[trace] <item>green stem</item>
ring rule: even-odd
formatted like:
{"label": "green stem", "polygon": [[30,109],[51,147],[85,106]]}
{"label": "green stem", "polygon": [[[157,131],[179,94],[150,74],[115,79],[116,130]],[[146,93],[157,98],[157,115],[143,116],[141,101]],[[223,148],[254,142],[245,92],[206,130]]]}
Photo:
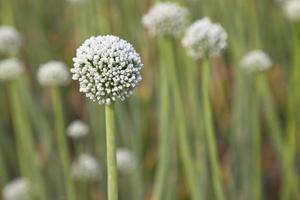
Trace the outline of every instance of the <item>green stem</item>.
{"label": "green stem", "polygon": [[[260,198],[261,200],[261,186],[262,188],[261,179],[261,174],[262,176],[261,169],[261,134],[260,129],[261,131],[260,122],[260,104],[258,92],[257,93],[258,90],[255,86],[250,88],[252,88],[251,115],[251,128],[252,126],[251,135],[251,143],[253,158],[253,169],[249,169],[252,170],[252,175],[251,179],[252,179],[251,183],[252,189],[250,196],[250,198],[259,200]],[[251,86],[253,86],[252,81],[254,79],[251,79]],[[255,83],[258,82],[254,78]]]}
{"label": "green stem", "polygon": [[219,160],[218,155],[214,130],[213,126],[212,115],[211,107],[210,102],[210,94],[209,90],[210,86],[210,67],[209,60],[204,60],[202,68],[202,90],[203,102],[204,124],[206,137],[208,149],[210,163],[211,165],[211,170],[213,181],[213,186],[216,197],[216,199],[221,200],[225,199],[224,192],[222,186],[222,182],[221,178]]}
{"label": "green stem", "polygon": [[116,159],[116,149],[115,138],[114,117],[114,113],[113,104],[109,105],[106,105],[105,109],[106,119],[106,142],[107,160],[108,186],[108,200],[117,200],[118,198],[117,180]]}
{"label": "green stem", "polygon": [[188,138],[187,128],[184,109],[183,101],[180,92],[179,82],[178,75],[176,71],[176,46],[175,42],[169,39],[168,44],[168,50],[170,54],[170,62],[175,62],[168,64],[168,73],[170,80],[171,90],[173,94],[174,104],[174,108],[178,129],[179,151],[183,166],[185,176],[186,176],[188,187],[191,191],[192,199],[197,200],[202,198],[199,192],[198,187],[199,186],[194,167],[194,165]]}
{"label": "green stem", "polygon": [[66,138],[64,123],[63,111],[62,106],[61,98],[59,89],[55,87],[54,86],[51,90],[52,94],[52,100],[55,118],[56,139],[58,151],[59,151],[60,160],[62,164],[62,169],[65,177],[64,178],[66,188],[67,192],[67,198],[70,200],[76,200],[75,195],[74,184],[73,179],[70,172],[71,168],[70,164],[70,160],[68,150],[68,146]]}
{"label": "green stem", "polygon": [[298,187],[299,184],[297,175],[295,176],[290,174],[289,170],[297,172],[295,168],[295,164],[297,153],[297,146],[299,143],[299,138],[297,132],[299,132],[299,117],[300,119],[299,111],[300,91],[299,93],[300,75],[300,55],[299,57],[300,51],[300,28],[299,24],[293,24],[292,28],[293,34],[293,41],[292,39],[293,45],[293,67],[290,76],[291,80],[290,93],[288,103],[287,113],[288,117],[287,130],[287,141],[286,152],[285,156],[287,165],[290,169],[287,168],[286,171],[290,175],[285,176],[285,183],[282,190],[282,199],[289,199],[294,197],[292,196],[299,196]]}
{"label": "green stem", "polygon": [[15,80],[9,84],[10,88],[10,92],[12,103],[12,107],[14,119],[14,126],[16,133],[17,146],[17,150],[19,158],[21,171],[22,176],[28,178],[33,184],[36,189],[29,194],[33,199],[40,199],[42,200],[47,199],[43,181],[42,178],[42,173],[38,165],[38,161],[35,153],[35,149],[34,144],[31,127],[25,112],[23,105],[21,101],[22,97],[20,90],[20,84],[19,80]]}
{"label": "green stem", "polygon": [[171,132],[169,126],[169,120],[170,116],[169,115],[170,111],[169,104],[168,79],[166,71],[166,66],[162,64],[160,67],[160,81],[161,85],[160,94],[160,104],[161,102],[160,111],[160,131],[159,135],[160,137],[159,142],[160,140],[160,146],[158,166],[158,170],[156,176],[154,191],[154,199],[159,200],[164,199],[163,196],[165,190],[168,172],[170,165],[171,154],[172,148],[172,143]]}

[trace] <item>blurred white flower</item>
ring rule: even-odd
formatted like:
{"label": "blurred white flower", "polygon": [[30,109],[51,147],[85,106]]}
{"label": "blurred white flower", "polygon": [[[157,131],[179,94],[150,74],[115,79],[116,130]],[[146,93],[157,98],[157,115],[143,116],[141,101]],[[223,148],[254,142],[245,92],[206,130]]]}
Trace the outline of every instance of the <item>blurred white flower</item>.
{"label": "blurred white flower", "polygon": [[70,81],[70,74],[68,69],[66,65],[63,63],[59,61],[49,61],[49,62],[42,64],[39,68],[37,74],[37,78],[39,83],[43,86],[58,86],[67,85]]}
{"label": "blurred white flower", "polygon": [[88,2],[88,0],[65,0],[69,3],[74,4],[84,4]]}
{"label": "blurred white flower", "polygon": [[9,26],[0,26],[0,54],[8,54],[12,55],[17,54],[20,50],[22,43],[22,37],[18,31],[13,27]]}
{"label": "blurred white flower", "polygon": [[75,139],[81,138],[87,135],[89,131],[89,126],[88,128],[87,124],[80,120],[76,120],[74,121],[68,126],[67,133],[68,136]]}
{"label": "blurred white flower", "polygon": [[226,32],[220,24],[216,23],[212,23],[209,18],[204,18],[195,22],[188,28],[184,37],[182,41],[183,46],[187,49],[188,54],[195,59],[199,59],[208,56],[212,57],[220,55],[223,50],[227,47],[227,37],[228,37]]}
{"label": "blurred white flower", "polygon": [[268,55],[261,50],[255,50],[246,54],[241,60],[240,66],[249,72],[259,72],[264,71],[268,69],[272,66],[272,62]]}
{"label": "blurred white flower", "polygon": [[300,22],[300,0],[287,0],[289,1],[285,1],[283,7],[284,5],[284,12],[288,20],[292,21],[293,22]]}
{"label": "blurred white flower", "polygon": [[29,186],[28,181],[24,178],[19,178],[12,181],[5,186],[2,193],[3,193],[3,199],[6,200],[29,200],[28,193],[29,195]]}
{"label": "blurred white flower", "polygon": [[131,174],[136,170],[137,166],[137,161],[135,155],[129,150],[124,148],[121,148],[117,149],[116,159],[117,161],[117,168],[120,173],[127,174]]}
{"label": "blurred white flower", "polygon": [[188,20],[188,11],[186,8],[180,7],[177,3],[169,2],[161,2],[155,4],[146,15],[143,16],[142,21],[143,25],[148,29],[150,35],[155,36],[165,36],[169,35],[171,36],[178,37],[183,33],[184,33],[186,26],[187,28]]}
{"label": "blurred white flower", "polygon": [[73,74],[72,78],[79,81],[80,88],[80,92],[85,93],[86,97],[100,104],[109,104],[117,100],[123,101],[132,94],[134,90],[142,79],[140,72],[143,66],[140,56],[128,42],[115,36],[107,35],[103,36],[92,37],[86,40],[77,50],[76,57],[73,58],[74,66],[71,70]]}
{"label": "blurred white flower", "polygon": [[19,60],[15,58],[10,58],[8,59],[7,59],[0,61],[0,81],[8,81],[16,78],[22,74],[24,70],[24,64]]}
{"label": "blurred white flower", "polygon": [[81,154],[78,159],[77,161],[73,162],[72,167],[72,172],[74,177],[81,180],[85,180],[94,181],[99,180],[100,177],[101,179],[101,170],[100,166],[97,161],[94,157],[88,154]]}

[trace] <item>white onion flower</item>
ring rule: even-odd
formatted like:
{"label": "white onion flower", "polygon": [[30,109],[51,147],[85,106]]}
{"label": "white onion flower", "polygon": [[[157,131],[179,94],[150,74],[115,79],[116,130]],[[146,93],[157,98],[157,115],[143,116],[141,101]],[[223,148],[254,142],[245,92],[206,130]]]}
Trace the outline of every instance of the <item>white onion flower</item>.
{"label": "white onion flower", "polygon": [[261,50],[255,50],[248,53],[241,59],[240,66],[249,72],[259,72],[264,71],[268,69],[272,66],[272,62],[268,55]]}
{"label": "white onion flower", "polygon": [[87,135],[89,131],[89,126],[88,128],[87,124],[80,120],[76,120],[72,122],[68,127],[67,131],[67,135],[72,138],[77,139],[81,138]]}
{"label": "white onion flower", "polygon": [[210,19],[206,17],[193,23],[187,30],[185,35],[182,41],[182,45],[186,48],[189,55],[194,58],[197,59],[203,58],[207,56],[212,57],[220,55],[223,50],[227,47],[227,37],[228,37],[226,32],[220,24],[216,23],[212,23]]}
{"label": "white onion flower", "polygon": [[73,162],[72,167],[72,172],[74,177],[78,179],[87,181],[87,180],[91,181],[95,181],[99,179],[101,175],[101,169],[99,164],[97,160],[92,156],[88,154],[81,154],[78,159],[77,161]]}
{"label": "white onion flower", "polygon": [[155,4],[146,15],[144,15],[142,19],[142,23],[148,30],[150,35],[155,36],[172,36],[177,37],[181,36],[187,26],[188,22],[188,11],[186,8],[180,7],[177,3],[169,2],[161,2]]}
{"label": "white onion flower", "polygon": [[24,70],[24,64],[19,60],[15,58],[11,58],[7,59],[0,61],[0,81],[7,81],[12,80],[16,78],[22,74]]}
{"label": "white onion flower", "polygon": [[129,97],[140,82],[142,80],[140,72],[143,66],[140,56],[128,42],[115,36],[109,35],[104,36],[99,36],[95,37],[93,36],[85,41],[77,50],[76,57],[73,58],[74,66],[71,70],[73,80],[78,80],[80,87],[79,91],[85,93],[86,97],[100,104],[109,104],[117,100],[122,101]]}
{"label": "white onion flower", "polygon": [[49,62],[42,64],[39,68],[37,74],[37,78],[39,83],[43,86],[60,86],[67,85],[70,81],[70,74],[68,69],[66,65],[63,63],[59,61],[49,61]]}
{"label": "white onion flower", "polygon": [[122,148],[118,148],[120,149],[117,149],[116,157],[117,163],[117,168],[120,173],[127,174],[131,174],[136,170],[137,166],[137,161],[135,156],[130,150]]}
{"label": "white onion flower", "polygon": [[8,54],[12,55],[17,54],[20,50],[22,43],[22,37],[20,34],[14,27],[8,26],[4,25],[6,26],[0,26],[0,54]]}
{"label": "white onion flower", "polygon": [[12,181],[5,186],[2,192],[4,200],[29,200],[29,186],[28,181],[24,178],[19,178]]}
{"label": "white onion flower", "polygon": [[292,22],[300,22],[300,0],[291,0],[284,2],[283,8],[284,6],[284,12],[288,20],[290,20]]}

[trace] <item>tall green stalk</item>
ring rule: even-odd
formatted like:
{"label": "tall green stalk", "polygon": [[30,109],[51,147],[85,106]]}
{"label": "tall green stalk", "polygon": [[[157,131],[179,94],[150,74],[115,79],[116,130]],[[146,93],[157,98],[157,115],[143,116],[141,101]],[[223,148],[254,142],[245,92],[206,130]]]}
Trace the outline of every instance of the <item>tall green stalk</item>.
{"label": "tall green stalk", "polygon": [[167,46],[165,47],[167,48],[165,54],[169,54],[167,59],[169,59],[168,67],[168,73],[172,95],[174,103],[174,110],[176,118],[176,123],[178,127],[178,133],[179,151],[184,171],[184,175],[185,175],[188,187],[191,192],[191,199],[196,200],[201,199],[201,194],[199,194],[198,186],[199,188],[198,180],[194,166],[188,134],[183,101],[181,93],[179,84],[180,80],[179,80],[177,71],[176,54],[176,46],[175,41],[171,40],[165,41]]}
{"label": "tall green stalk", "polygon": [[106,143],[107,159],[107,163],[108,183],[108,200],[118,200],[118,194],[117,179],[116,158],[116,148],[115,135],[115,131],[114,124],[115,126],[114,119],[114,108],[113,104],[109,104],[111,105],[106,105],[105,109],[106,125]]}
{"label": "tall green stalk", "polygon": [[10,96],[12,103],[12,107],[14,122],[14,126],[16,134],[16,146],[19,158],[21,174],[26,178],[28,178],[32,183],[33,188],[36,188],[30,193],[30,197],[34,199],[40,199],[42,200],[47,199],[41,170],[38,165],[38,161],[35,152],[34,142],[32,137],[32,133],[29,121],[27,121],[28,117],[26,115],[23,105],[21,101],[22,97],[20,90],[20,83],[18,79],[9,83]]}
{"label": "tall green stalk", "polygon": [[[287,152],[286,156],[288,165],[294,169],[296,159],[297,151],[297,144],[300,142],[298,134],[300,126],[298,125],[300,121],[299,107],[300,95],[299,89],[300,79],[300,37],[300,24],[293,24],[292,26],[293,38],[292,42],[293,42],[292,46],[293,60],[293,67],[290,72],[291,72],[290,77],[291,80],[290,93],[288,101],[287,115],[288,119],[287,128],[287,144],[286,149],[287,147]],[[289,199],[294,197],[292,195],[296,196],[299,195],[298,188],[297,183],[298,185],[298,179],[293,176],[286,176],[285,178],[286,180],[284,186],[283,184],[282,197],[284,199]]]}
{"label": "tall green stalk", "polygon": [[298,180],[295,167],[293,163],[294,159],[293,154],[291,153],[289,144],[286,144],[282,138],[283,134],[282,125],[281,125],[276,112],[274,102],[272,98],[268,84],[264,76],[258,76],[257,79],[257,89],[258,87],[260,97],[266,110],[266,114],[267,124],[270,130],[270,137],[272,138],[282,164],[282,168],[284,176],[283,181],[283,185],[280,192],[281,199],[289,199],[293,192],[295,193],[299,184],[297,180]]}
{"label": "tall green stalk", "polygon": [[248,171],[252,171],[250,179],[251,188],[249,198],[258,200],[262,197],[261,193],[262,193],[261,189],[262,185],[262,174],[261,169],[262,171],[261,162],[262,158],[261,157],[261,136],[260,115],[260,99],[257,91],[258,91],[256,87],[255,88],[256,77],[251,77],[251,87],[252,91],[251,96],[251,114],[250,112],[251,118],[251,130],[250,134],[251,142],[250,141],[252,152],[251,150],[252,156],[252,165],[250,166],[254,167]]}
{"label": "tall green stalk", "polygon": [[51,94],[54,112],[55,121],[56,139],[58,151],[60,159],[62,166],[62,170],[64,174],[64,178],[67,195],[67,199],[71,200],[75,200],[76,199],[73,179],[71,175],[71,170],[70,159],[68,151],[68,146],[66,138],[65,128],[64,121],[62,105],[60,92],[58,88],[57,87],[53,87],[52,89],[51,87]]}
{"label": "tall green stalk", "polygon": [[215,136],[215,132],[213,127],[213,123],[211,107],[210,100],[210,66],[209,61],[210,60],[206,59],[203,61],[202,72],[202,82],[203,110],[204,124],[206,137],[209,156],[209,157],[211,168],[213,186],[216,197],[216,199],[220,200],[224,200],[225,198],[223,189],[222,184],[219,161],[217,149]]}
{"label": "tall green stalk", "polygon": [[159,153],[158,168],[156,176],[154,191],[154,200],[160,200],[164,199],[164,193],[167,185],[168,173],[170,167],[170,163],[172,148],[172,136],[169,125],[170,123],[170,115],[169,117],[170,109],[170,102],[168,86],[167,66],[162,63],[160,67],[160,86],[159,84],[160,92],[160,130],[159,134],[160,140]]}

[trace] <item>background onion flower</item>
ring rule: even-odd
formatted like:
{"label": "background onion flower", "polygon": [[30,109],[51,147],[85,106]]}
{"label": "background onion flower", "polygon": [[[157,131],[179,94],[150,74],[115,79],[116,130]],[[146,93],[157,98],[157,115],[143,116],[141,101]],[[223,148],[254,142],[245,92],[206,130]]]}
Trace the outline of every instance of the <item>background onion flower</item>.
{"label": "background onion flower", "polygon": [[29,195],[28,197],[29,192],[29,188],[28,181],[24,178],[19,178],[12,181],[5,186],[2,193],[3,193],[3,199],[6,200],[29,200]]}
{"label": "background onion flower", "polygon": [[189,55],[194,58],[197,59],[203,58],[207,56],[212,57],[220,55],[223,50],[227,47],[227,33],[220,24],[216,23],[212,23],[210,19],[206,17],[206,18],[199,20],[195,22],[188,28],[184,37],[182,41],[183,46],[187,49]]}
{"label": "background onion flower", "polygon": [[8,81],[16,78],[22,74],[24,70],[24,64],[19,60],[15,58],[10,58],[8,59],[7,59],[0,61],[0,81]]}
{"label": "background onion flower", "polygon": [[284,2],[283,8],[284,6],[284,12],[288,20],[289,20],[293,22],[300,22],[300,0],[291,0]]}
{"label": "background onion flower", "polygon": [[135,156],[130,150],[122,148],[118,148],[120,149],[117,149],[116,160],[117,158],[117,168],[120,173],[129,174],[133,173],[136,170],[137,166],[137,161]]}
{"label": "background onion flower", "polygon": [[38,82],[43,86],[58,86],[67,85],[70,81],[70,74],[68,69],[66,65],[63,63],[59,61],[50,61],[46,63],[41,65],[38,70],[37,75]]}
{"label": "background onion flower", "polygon": [[13,27],[9,26],[4,25],[6,26],[0,26],[0,54],[17,54],[20,50],[22,43],[22,38],[21,34]]}
{"label": "background onion flower", "polygon": [[72,172],[74,176],[75,177],[82,180],[98,180],[100,177],[100,172],[101,174],[100,167],[100,166],[97,161],[94,157],[88,154],[81,154],[78,159],[78,160],[73,163],[72,168]]}
{"label": "background onion flower", "polygon": [[75,139],[81,138],[87,135],[89,131],[89,126],[88,128],[87,124],[80,120],[76,120],[74,121],[68,126],[67,133],[68,136]]}
{"label": "background onion flower", "polygon": [[248,53],[241,59],[240,66],[246,70],[250,72],[257,72],[264,71],[268,69],[272,66],[272,62],[268,55],[264,52],[261,50],[255,50]]}
{"label": "background onion flower", "polygon": [[162,3],[156,3],[150,10],[147,14],[143,16],[142,21],[143,25],[147,28],[151,36],[163,36],[168,35],[177,37],[181,35],[184,31],[188,23],[188,11],[186,8],[180,7],[177,3],[169,2],[166,2]]}
{"label": "background onion flower", "polygon": [[79,81],[80,88],[80,92],[85,93],[86,97],[100,104],[110,104],[110,103],[118,100],[122,101],[131,95],[133,91],[142,79],[141,76],[140,71],[143,66],[140,56],[128,42],[115,36],[107,35],[103,36],[92,37],[88,39],[77,49],[77,53],[75,58],[73,58],[74,66],[71,70],[72,78]]}

